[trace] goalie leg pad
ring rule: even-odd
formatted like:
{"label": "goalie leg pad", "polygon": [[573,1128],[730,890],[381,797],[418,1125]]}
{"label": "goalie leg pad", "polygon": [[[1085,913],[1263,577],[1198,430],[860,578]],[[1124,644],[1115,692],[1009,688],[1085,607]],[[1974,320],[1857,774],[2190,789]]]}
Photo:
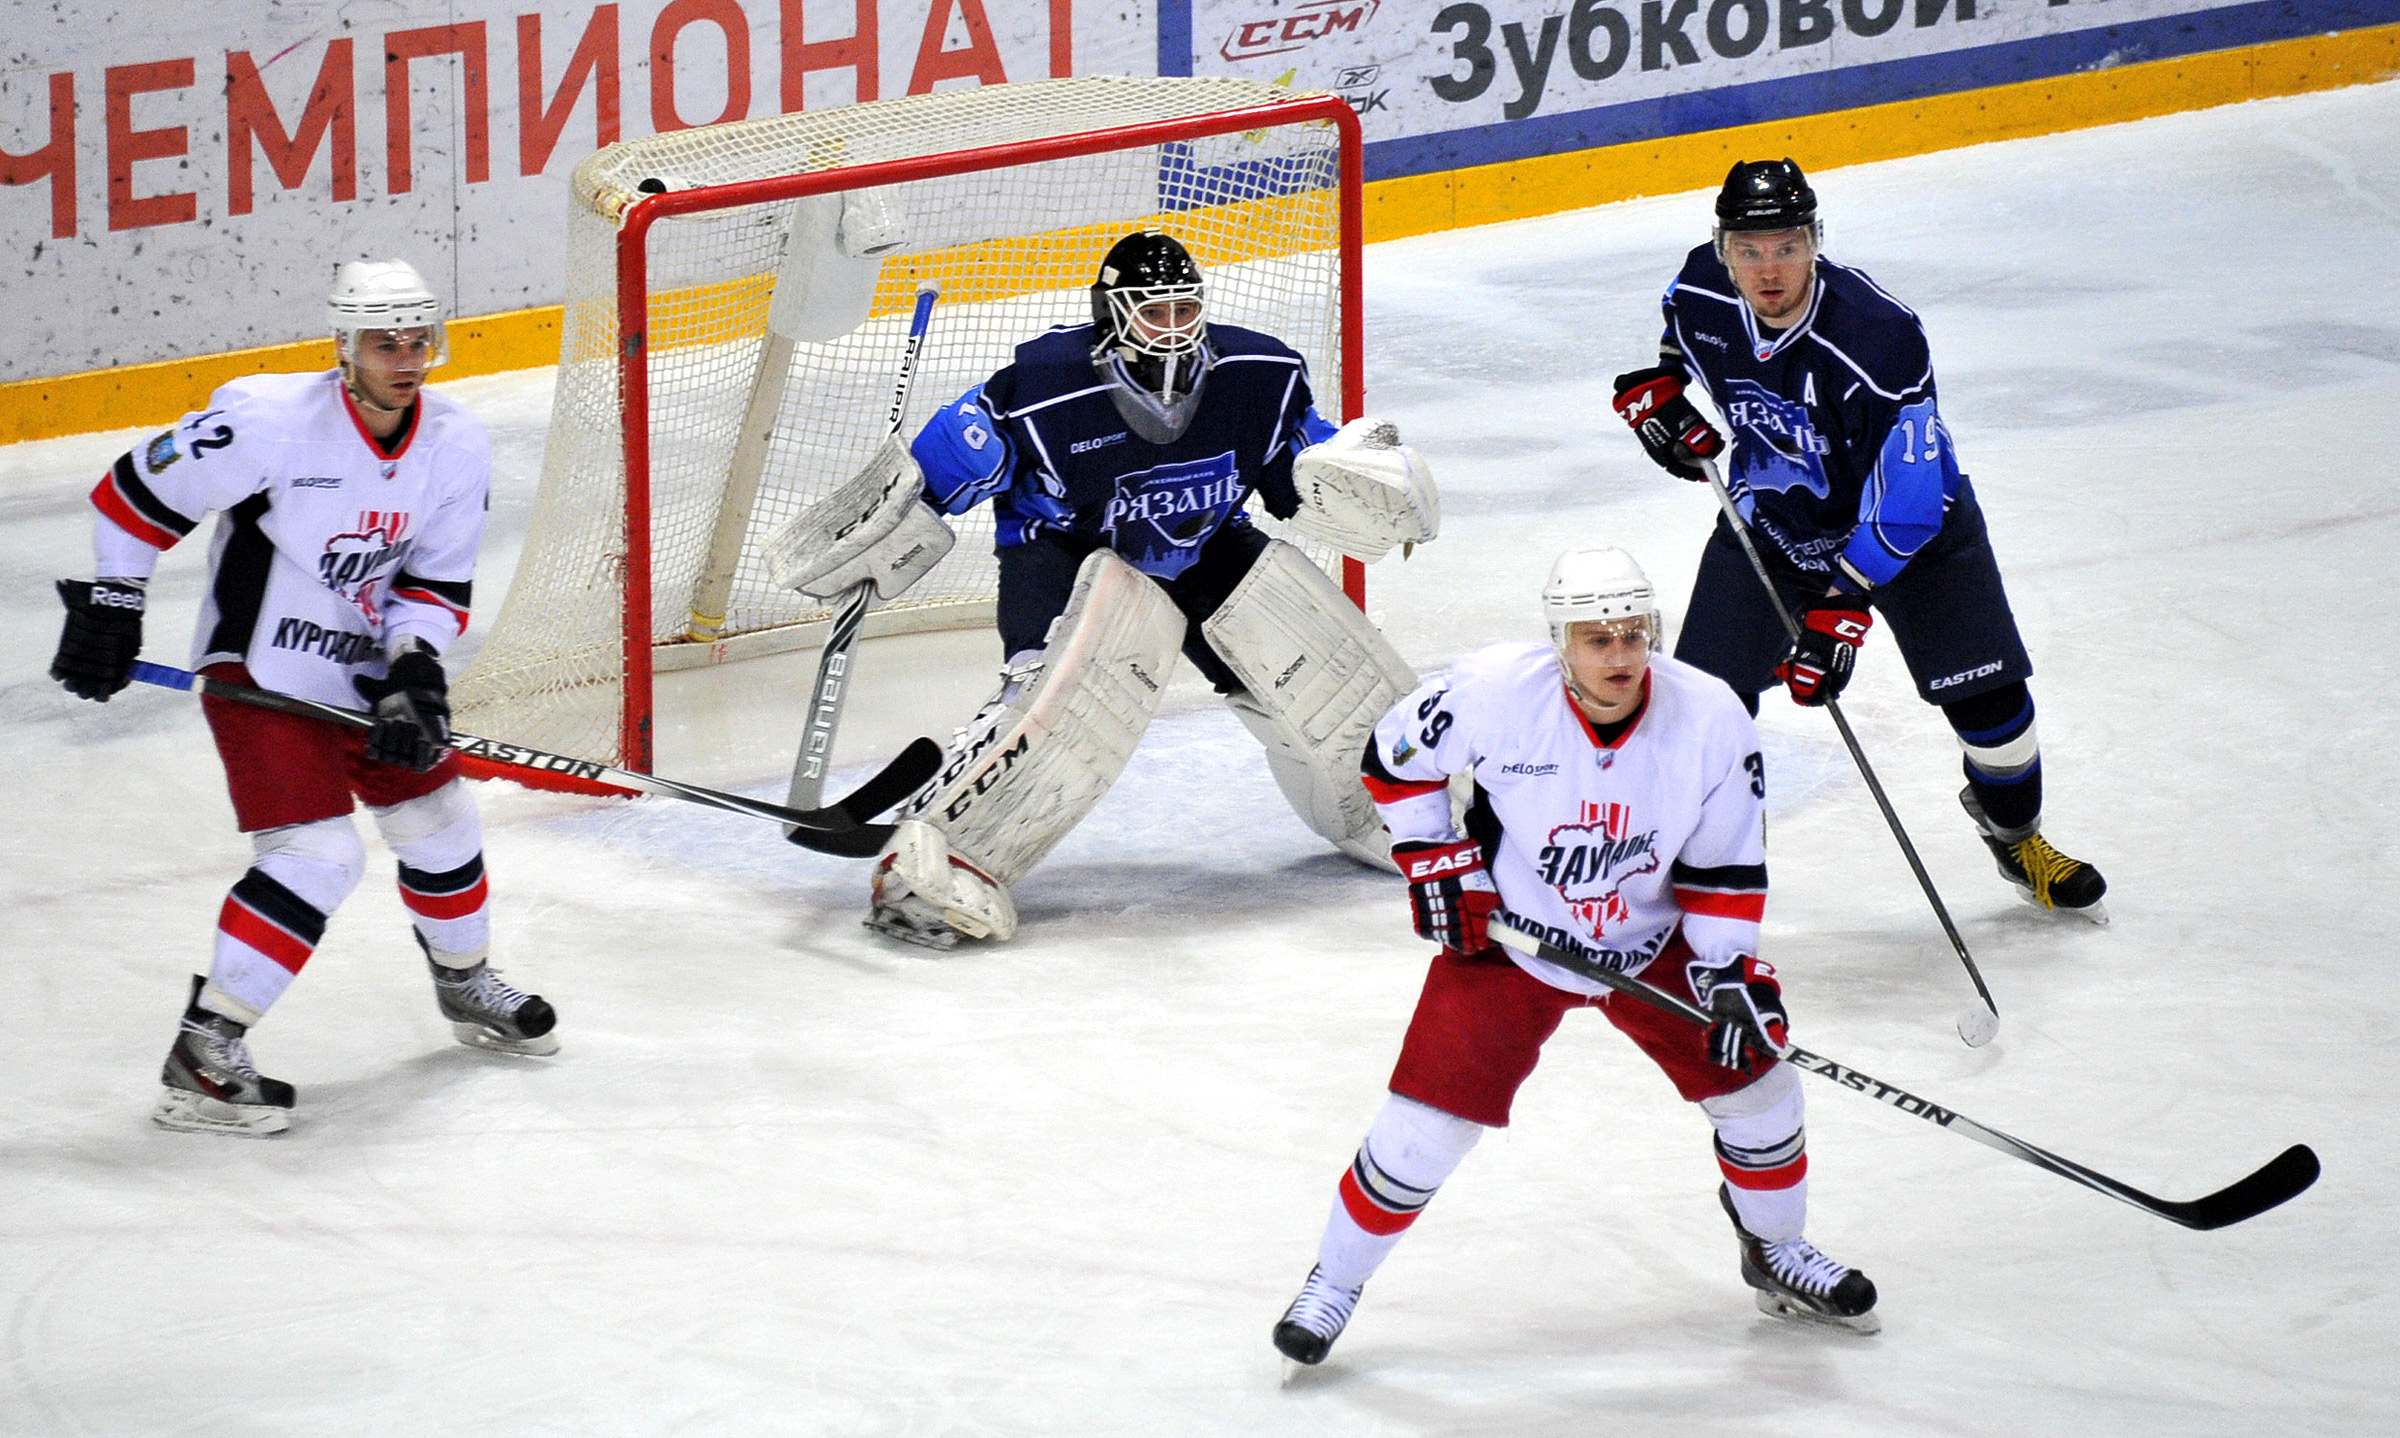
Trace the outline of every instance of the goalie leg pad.
{"label": "goalie leg pad", "polygon": [[1000,694],[960,732],[944,770],[912,804],[908,815],[939,831],[951,855],[1001,887],[1015,885],[1098,802],[1124,766],[1155,712],[1187,628],[1187,620],[1160,586],[1107,549],[1084,559],[1065,609],[1052,624],[1037,665],[1012,665]]}
{"label": "goalie leg pad", "polygon": [[1416,676],[1383,636],[1301,549],[1281,540],[1271,542],[1233,593],[1202,627],[1206,640],[1245,686],[1227,702],[1266,749],[1270,771],[1293,809],[1309,827],[1361,862],[1391,870],[1388,835],[1359,775],[1360,762],[1375,722],[1416,685]]}

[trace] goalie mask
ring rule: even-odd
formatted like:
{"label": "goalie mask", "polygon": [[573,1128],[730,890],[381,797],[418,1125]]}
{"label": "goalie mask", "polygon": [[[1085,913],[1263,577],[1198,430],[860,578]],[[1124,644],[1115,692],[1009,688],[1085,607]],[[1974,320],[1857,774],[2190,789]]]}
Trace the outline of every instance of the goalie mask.
{"label": "goalie mask", "polygon": [[1158,230],[1129,233],[1110,249],[1091,288],[1094,320],[1100,340],[1094,351],[1094,367],[1112,383],[1111,398],[1131,429],[1152,443],[1168,443],[1181,436],[1196,412],[1199,394],[1215,358],[1207,343],[1203,280],[1198,268],[1180,242]]}

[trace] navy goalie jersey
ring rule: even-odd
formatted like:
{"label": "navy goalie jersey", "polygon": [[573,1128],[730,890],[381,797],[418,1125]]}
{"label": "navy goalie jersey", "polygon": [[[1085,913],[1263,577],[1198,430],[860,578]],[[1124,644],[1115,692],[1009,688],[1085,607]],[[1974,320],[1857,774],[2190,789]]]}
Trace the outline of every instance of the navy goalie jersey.
{"label": "navy goalie jersey", "polygon": [[1798,324],[1779,332],[1761,325],[1739,295],[1712,246],[1697,246],[1664,296],[1663,363],[1697,376],[1730,429],[1729,488],[1742,515],[1791,566],[1860,594],[1889,581],[1940,529],[1949,505],[1968,490],[1938,410],[1929,349],[1919,317],[1859,271],[1818,258],[1810,305]]}
{"label": "navy goalie jersey", "polygon": [[1172,443],[1154,444],[1132,431],[1109,395],[1115,383],[1094,365],[1095,325],[1049,330],[1017,346],[1013,362],[938,411],[911,443],[924,477],[927,503],[953,516],[989,499],[994,504],[999,547],[1012,547],[1043,531],[1057,531],[1113,550],[1146,574],[1172,580],[1196,561],[1202,545],[1223,528],[1247,524],[1240,508],[1253,491],[1261,493],[1271,514],[1288,518],[1298,507],[1290,466],[1298,450],[1331,435],[1333,427],[1315,415],[1304,360],[1272,336],[1220,323],[1208,326],[1210,361],[1192,422]]}

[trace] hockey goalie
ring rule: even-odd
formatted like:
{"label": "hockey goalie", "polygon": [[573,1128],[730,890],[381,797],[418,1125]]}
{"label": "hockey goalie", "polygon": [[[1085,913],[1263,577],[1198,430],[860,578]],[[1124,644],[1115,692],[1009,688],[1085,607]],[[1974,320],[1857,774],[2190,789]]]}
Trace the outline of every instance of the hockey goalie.
{"label": "hockey goalie", "polygon": [[946,949],[962,938],[1006,940],[1017,926],[1010,892],[1108,790],[1155,713],[1178,651],[1192,661],[1262,744],[1279,789],[1311,829],[1363,863],[1390,867],[1389,837],[1357,775],[1372,724],[1417,681],[1397,652],[1303,551],[1252,526],[1242,509],[1252,493],[1298,532],[1367,562],[1438,534],[1438,498],[1426,463],[1387,423],[1361,418],[1337,429],[1316,413],[1303,357],[1272,335],[1207,320],[1204,277],[1180,242],[1159,231],[1140,231],[1114,244],[1091,287],[1093,322],[1042,332],[1016,347],[1013,362],[942,407],[905,448],[896,437],[858,477],[795,520],[775,542],[777,583],[829,599],[870,578],[887,601],[924,571],[923,554],[948,548],[947,517],[990,501],[997,521],[998,628],[1006,657],[998,691],[956,737],[942,772],[910,802],[873,872],[871,928],[910,942]]}

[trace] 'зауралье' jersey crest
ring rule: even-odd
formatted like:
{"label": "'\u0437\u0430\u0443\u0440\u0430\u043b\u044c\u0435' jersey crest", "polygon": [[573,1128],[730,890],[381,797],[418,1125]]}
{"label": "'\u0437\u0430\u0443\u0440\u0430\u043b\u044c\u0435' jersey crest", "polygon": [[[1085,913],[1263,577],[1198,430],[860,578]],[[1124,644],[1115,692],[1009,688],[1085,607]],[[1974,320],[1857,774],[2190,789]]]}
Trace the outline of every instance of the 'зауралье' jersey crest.
{"label": "'\u0437\u0430\u0443\u0440\u0430\u043b\u044c\u0435' jersey crest", "polygon": [[[1717,961],[1755,952],[1766,884],[1761,819],[1764,786],[1755,728],[1741,703],[1719,680],[1667,657],[1652,659],[1641,716],[1613,745],[1604,744],[1568,700],[1556,653],[1545,643],[1509,643],[1474,651],[1423,684],[1377,723],[1367,781],[1396,841],[1454,839],[1447,778],[1471,771],[1478,795],[1467,826],[1481,845],[1504,906],[1526,927],[1605,966],[1636,973],[1680,930],[1699,956]],[[1512,952],[1511,957],[1536,978],[1575,993],[1601,993],[1604,987]]]}

